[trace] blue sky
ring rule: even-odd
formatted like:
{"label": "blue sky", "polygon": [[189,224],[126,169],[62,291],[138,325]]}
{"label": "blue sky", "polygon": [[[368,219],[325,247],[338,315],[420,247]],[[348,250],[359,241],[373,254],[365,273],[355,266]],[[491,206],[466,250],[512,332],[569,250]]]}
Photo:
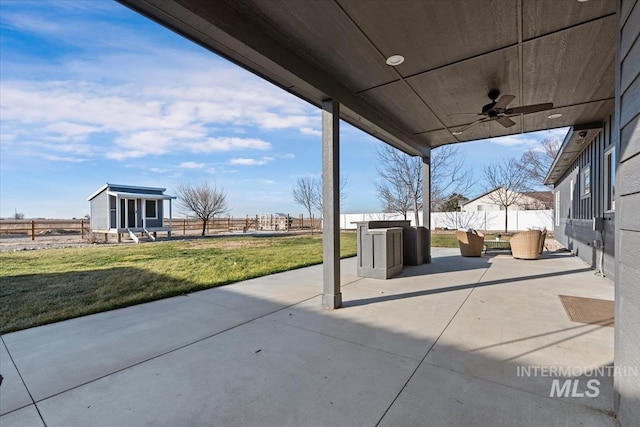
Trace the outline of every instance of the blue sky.
{"label": "blue sky", "polygon": [[[90,211],[86,198],[106,182],[166,188],[169,195],[178,183],[198,183],[210,179],[226,189],[232,215],[286,212],[297,215],[305,211],[292,201],[292,188],[298,177],[321,175],[321,123],[318,109],[116,3],[100,0],[46,2],[33,0],[1,1],[0,11],[0,217],[11,217],[16,209],[27,217],[80,218]],[[348,178],[342,212],[374,212],[382,210],[375,193],[376,151],[382,142],[344,123],[341,128],[341,170]],[[517,157],[546,137],[563,139],[566,128],[501,138],[458,145],[480,183],[484,166],[504,156]],[[485,190],[478,183],[469,197]]]}

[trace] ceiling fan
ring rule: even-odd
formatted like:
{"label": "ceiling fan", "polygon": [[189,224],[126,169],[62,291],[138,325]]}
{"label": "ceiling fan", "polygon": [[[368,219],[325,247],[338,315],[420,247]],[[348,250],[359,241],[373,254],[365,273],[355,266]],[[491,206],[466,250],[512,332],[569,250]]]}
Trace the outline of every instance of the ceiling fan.
{"label": "ceiling fan", "polygon": [[479,123],[490,121],[495,121],[507,128],[517,124],[509,117],[516,115],[533,113],[548,110],[553,108],[553,103],[543,103],[511,108],[507,108],[508,104],[515,99],[515,95],[504,95],[498,99],[500,95],[500,91],[496,89],[489,90],[488,96],[492,102],[483,106],[481,113],[468,113],[473,115],[484,116],[458,130],[452,132],[453,135],[459,135],[471,127]]}

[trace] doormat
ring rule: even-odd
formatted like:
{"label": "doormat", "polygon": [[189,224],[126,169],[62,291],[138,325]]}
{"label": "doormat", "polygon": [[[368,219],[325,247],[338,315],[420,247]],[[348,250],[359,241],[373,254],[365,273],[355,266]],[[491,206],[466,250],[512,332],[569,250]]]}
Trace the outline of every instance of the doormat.
{"label": "doormat", "polygon": [[559,295],[562,304],[570,320],[575,322],[598,325],[612,327],[614,326],[614,301],[608,300]]}

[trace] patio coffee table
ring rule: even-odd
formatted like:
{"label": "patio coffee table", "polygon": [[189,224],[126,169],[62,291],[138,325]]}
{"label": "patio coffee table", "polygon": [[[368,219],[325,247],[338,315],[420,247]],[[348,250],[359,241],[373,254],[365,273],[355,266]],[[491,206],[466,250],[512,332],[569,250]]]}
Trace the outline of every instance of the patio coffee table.
{"label": "patio coffee table", "polygon": [[485,253],[489,251],[490,250],[497,250],[495,251],[503,250],[507,250],[511,252],[511,249],[510,242],[505,240],[484,240],[485,249]]}

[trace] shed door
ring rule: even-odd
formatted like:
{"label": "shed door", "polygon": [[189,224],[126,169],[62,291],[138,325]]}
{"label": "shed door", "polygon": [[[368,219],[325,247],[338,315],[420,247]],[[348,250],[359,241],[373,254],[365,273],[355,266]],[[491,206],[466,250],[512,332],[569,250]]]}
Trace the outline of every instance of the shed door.
{"label": "shed door", "polygon": [[135,199],[120,199],[120,227],[125,228],[136,228],[136,203]]}
{"label": "shed door", "polygon": [[124,199],[120,199],[120,218],[119,227],[122,228],[126,228],[126,210],[125,208],[126,204],[126,200]]}
{"label": "shed door", "polygon": [[130,228],[134,228],[137,226],[136,223],[136,203],[135,199],[129,199],[127,200],[128,208],[128,216],[127,227]]}

